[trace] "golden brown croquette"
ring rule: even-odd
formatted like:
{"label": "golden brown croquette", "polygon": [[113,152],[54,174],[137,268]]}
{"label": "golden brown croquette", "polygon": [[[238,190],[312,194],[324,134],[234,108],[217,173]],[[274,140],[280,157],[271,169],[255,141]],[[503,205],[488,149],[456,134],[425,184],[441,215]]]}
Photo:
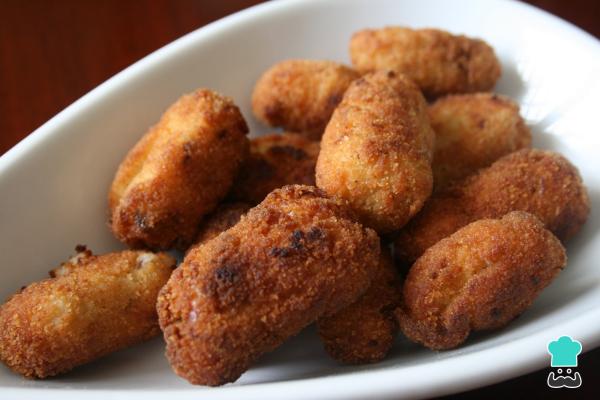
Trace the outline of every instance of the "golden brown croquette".
{"label": "golden brown croquette", "polygon": [[413,29],[393,26],[379,29],[366,29],[355,33],[350,40],[350,56],[354,67],[362,74],[384,69],[403,73],[415,81],[428,99],[448,94],[488,91],[493,88],[501,73],[501,66],[492,48],[484,41],[460,35],[454,35],[438,29]]}
{"label": "golden brown croquette", "polygon": [[421,207],[432,191],[432,176],[431,163],[433,148],[434,134],[429,122],[425,100],[416,86],[406,76],[390,71],[379,71],[360,78],[351,84],[333,115],[323,136],[316,169],[316,185],[332,196],[336,196],[346,201],[357,214],[361,222],[381,233],[387,233],[401,228]]}
{"label": "golden brown croquette", "polygon": [[150,129],[128,154],[119,167],[109,192],[110,217],[112,230],[118,239],[135,248],[158,248],[165,249],[173,247],[184,249],[194,240],[201,218],[215,209],[218,203],[228,192],[240,165],[248,153],[247,126],[239,110],[230,99],[210,90],[199,89],[192,93],[183,96],[168,109],[157,124]]}
{"label": "golden brown croquette", "polygon": [[279,134],[275,133],[251,139],[250,144],[250,154],[247,160],[242,166],[232,188],[231,195],[233,199],[255,205],[259,203],[273,190],[291,184],[315,185],[315,166],[320,147],[319,143],[294,133],[287,133]]}
{"label": "golden brown croquette", "polygon": [[239,223],[210,241],[190,251],[159,295],[158,306],[159,319],[167,346],[167,356],[175,372],[192,383],[215,386],[234,381],[263,354],[274,349],[319,317],[330,315],[351,304],[368,288],[380,256],[379,240],[375,232],[353,221],[353,215],[340,201],[326,197],[325,193],[314,187],[295,185],[275,190],[260,204],[243,216]]}
{"label": "golden brown croquette", "polygon": [[429,114],[432,127],[436,134],[435,148],[432,166],[434,178],[434,190],[439,191],[448,186],[452,181],[460,179],[490,165],[499,158],[520,149],[530,147],[531,143],[531,132],[520,115],[518,105],[506,97],[489,93],[477,93],[475,94],[454,95],[440,98],[429,107]]}
{"label": "golden brown croquette", "polygon": [[261,121],[269,126],[276,127],[281,127],[289,131],[301,133],[311,139],[318,140],[321,136],[328,121],[334,109],[341,100],[345,91],[352,81],[358,78],[359,74],[345,65],[331,61],[317,60],[287,60],[278,63],[267,70],[257,82],[252,97],[252,106],[255,116]]}
{"label": "golden brown croquette", "polygon": [[251,207],[245,203],[237,202],[235,203],[223,203],[212,213],[205,219],[201,225],[199,232],[193,245],[188,250],[188,252],[194,248],[200,246],[216,237],[222,232],[237,224],[241,218]]}
{"label": "golden brown croquette", "polygon": [[488,168],[457,182],[446,193],[436,194],[423,209],[400,233],[395,242],[395,251],[401,261],[412,263],[428,248],[468,223],[484,218],[499,218],[511,211],[525,211],[538,217],[561,241],[565,242],[577,233],[589,216],[590,204],[588,194],[577,169],[564,157],[554,152],[532,149],[523,149],[500,158]]}
{"label": "golden brown croquette", "polygon": [[400,302],[401,295],[399,279],[388,248],[382,248],[379,263],[369,289],[354,303],[333,315],[321,318],[317,321],[318,331],[326,350],[330,356],[341,363],[350,364],[361,364],[378,362],[385,358],[392,347],[397,331],[397,325],[393,312]]}
{"label": "golden brown croquette", "polygon": [[512,212],[499,219],[482,219],[468,225],[428,249],[415,263],[408,274],[403,287],[403,303],[396,313],[402,331],[409,339],[435,350],[450,349],[463,343],[471,331],[495,329],[501,328],[527,309],[539,294],[558,274],[566,265],[565,250],[558,239],[533,215],[523,212]]}
{"label": "golden brown croquette", "polygon": [[165,253],[156,254],[144,251],[125,251],[96,256],[83,248],[78,248],[78,254],[51,272],[51,278],[30,284],[12,297],[0,307],[0,359],[14,371],[28,378],[43,378],[60,374],[112,352],[151,338],[160,332],[155,306],[158,292],[168,279],[175,265],[175,260]]}

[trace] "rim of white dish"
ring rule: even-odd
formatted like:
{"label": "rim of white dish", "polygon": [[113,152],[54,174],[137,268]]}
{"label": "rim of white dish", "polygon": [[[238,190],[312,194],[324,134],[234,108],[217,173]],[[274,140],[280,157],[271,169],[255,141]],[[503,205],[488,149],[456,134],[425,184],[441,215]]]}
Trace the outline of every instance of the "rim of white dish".
{"label": "rim of white dish", "polygon": [[[549,335],[557,337],[569,332],[577,332],[577,337],[584,345],[584,351],[589,351],[600,345],[600,322],[600,311],[599,307],[549,328],[544,328],[511,342],[461,355],[461,369],[451,369],[456,359],[452,357],[399,370],[393,367],[385,369],[354,371],[341,374],[269,383],[250,384],[241,386],[229,386],[203,391],[194,391],[195,387],[172,389],[180,399],[196,399],[200,396],[206,395],[213,399],[242,395],[246,398],[279,398],[284,392],[288,398],[311,398],[323,396],[347,399],[371,397],[375,395],[379,398],[394,397],[421,398],[464,391],[495,383],[531,372],[547,365],[547,356],[543,351],[535,352],[529,350]],[[37,129],[0,157],[0,175],[10,169],[14,162],[45,141],[62,125],[82,111],[94,106],[113,91],[127,84],[129,79],[179,53],[185,52],[188,47],[199,42],[206,41],[238,24],[252,23],[257,18],[271,19],[281,12],[319,2],[323,0],[278,0],[250,7],[199,28],[185,35],[148,55],[107,80],[77,100]],[[562,19],[528,4],[512,0],[489,0],[489,3],[508,5],[520,12],[541,16],[558,29],[568,31],[596,52],[600,52],[600,42],[590,34]],[[161,393],[157,390],[121,390],[99,389],[92,392],[86,392],[86,398],[126,397],[130,399],[144,398]],[[21,397],[27,394],[41,393],[42,388],[23,387],[19,388],[3,388],[3,396]],[[53,396],[67,395],[84,389],[53,389]],[[435,376],[434,384],[423,387],[422,376]],[[360,387],[344,384],[358,378],[364,383]],[[324,0],[331,3],[340,3],[345,0]]]}

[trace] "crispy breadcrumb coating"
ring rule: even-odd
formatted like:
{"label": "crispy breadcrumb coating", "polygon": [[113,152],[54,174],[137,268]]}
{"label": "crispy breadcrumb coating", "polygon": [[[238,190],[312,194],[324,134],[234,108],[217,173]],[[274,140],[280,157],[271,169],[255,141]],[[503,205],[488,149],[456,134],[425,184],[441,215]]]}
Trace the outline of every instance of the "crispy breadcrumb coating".
{"label": "crispy breadcrumb coating", "polygon": [[62,373],[110,353],[148,339],[158,334],[159,330],[155,304],[159,290],[167,281],[175,265],[175,260],[165,253],[155,254],[143,251],[125,251],[98,256],[78,246],[79,253],[67,262],[50,272],[51,278],[33,283],[14,295],[0,307],[0,359],[14,371],[28,378],[44,378]]}
{"label": "crispy breadcrumb coating", "polygon": [[234,203],[226,203],[222,204],[211,214],[205,219],[201,225],[200,230],[193,245],[188,251],[209,241],[216,237],[222,232],[237,224],[241,218],[252,207],[245,203],[238,202]]}
{"label": "crispy breadcrumb coating", "polygon": [[[393,311],[399,305],[400,293],[399,279],[388,248],[382,248],[380,259],[369,288],[356,302],[335,314],[318,320],[319,333],[327,351],[334,359],[347,364],[357,364],[372,363],[382,360],[390,350],[397,332],[397,326]],[[205,243],[236,224],[240,219],[251,207],[243,203],[231,203],[220,206],[204,223],[196,243],[190,250]]]}
{"label": "crispy breadcrumb coating", "polygon": [[393,312],[400,302],[401,295],[399,278],[388,249],[383,247],[376,273],[368,290],[354,303],[331,316],[321,318],[317,321],[318,331],[326,350],[331,357],[345,364],[357,364],[374,363],[384,359],[392,347],[397,333],[397,324]]}
{"label": "crispy breadcrumb coating", "polygon": [[428,249],[414,264],[405,281],[403,291],[403,304],[396,313],[402,331],[408,338],[429,348],[437,350],[454,348],[464,342],[471,331],[497,329],[504,326],[527,309],[544,288],[551,282],[566,265],[565,250],[558,239],[533,215],[522,212],[511,212],[499,220],[485,219],[471,223]]}
{"label": "crispy breadcrumb coating", "polygon": [[443,193],[431,197],[424,206],[423,210],[412,219],[397,235],[394,241],[394,250],[396,261],[401,269],[404,270],[411,266],[414,261],[422,255],[425,250],[462,227],[478,219],[469,215],[465,212],[461,201],[447,193]]}
{"label": "crispy breadcrumb coating", "polygon": [[[525,211],[535,215],[563,242],[574,236],[581,228],[587,219],[590,211],[590,202],[586,188],[581,179],[578,169],[560,154],[547,151],[533,149],[516,152],[503,158],[496,163],[494,168],[489,168],[485,174],[481,173],[468,179],[462,189],[463,204],[468,214],[475,215],[479,218],[494,218],[513,210]],[[503,196],[498,196],[499,191]]]}
{"label": "crispy breadcrumb coating", "polygon": [[417,259],[428,248],[468,223],[484,218],[498,218],[511,211],[525,211],[537,216],[561,241],[565,242],[577,233],[588,218],[590,207],[588,194],[577,169],[564,157],[556,153],[533,149],[524,149],[500,158],[488,168],[455,183],[449,190],[430,199],[423,209],[400,233],[395,242],[396,253],[400,260],[409,263]]}
{"label": "crispy breadcrumb coating", "polygon": [[341,100],[345,91],[352,81],[358,78],[359,74],[345,65],[331,61],[315,60],[286,60],[276,64],[266,71],[256,83],[252,97],[252,106],[255,116],[261,121],[269,126],[276,127],[282,127],[286,130],[300,133],[315,141],[320,138],[329,119],[334,109]]}
{"label": "crispy breadcrumb coating", "polygon": [[236,200],[255,205],[259,203],[273,190],[291,184],[315,185],[315,166],[320,147],[319,143],[294,133],[287,133],[279,134],[275,133],[251,139],[250,144],[250,155],[241,168],[232,188],[231,197]]}
{"label": "crispy breadcrumb coating", "polygon": [[406,74],[419,86],[427,98],[433,98],[447,94],[488,91],[493,88],[501,73],[501,66],[492,48],[484,41],[460,35],[454,35],[438,29],[412,29],[401,27],[386,27],[381,29],[366,29],[355,33],[350,40],[350,56],[354,67],[362,74],[382,69],[393,70]]}
{"label": "crispy breadcrumb coating", "polygon": [[247,126],[240,112],[231,99],[207,89],[199,89],[192,93],[181,97],[165,112],[158,123],[150,129],[128,154],[119,168],[109,192],[109,205],[112,230],[117,238],[132,247],[166,248],[177,247],[185,250],[195,237],[200,220],[213,210],[229,190],[240,165],[248,153]]}
{"label": "crispy breadcrumb coating", "polygon": [[167,344],[167,356],[175,372],[192,383],[215,386],[234,381],[263,354],[274,349],[319,317],[333,314],[354,302],[369,286],[380,256],[379,240],[375,232],[354,222],[352,213],[339,201],[327,198],[324,192],[314,187],[295,185],[275,190],[260,204],[248,212],[236,225],[205,244],[190,251],[160,294],[157,306],[160,324]]}
{"label": "crispy breadcrumb coating", "polygon": [[506,97],[489,93],[478,93],[476,94],[454,95],[441,98],[429,106],[429,114],[432,127],[436,134],[435,148],[432,166],[434,177],[434,190],[438,191],[448,186],[452,181],[463,178],[490,165],[499,158],[522,148],[531,147],[531,132],[520,115],[518,105]]}
{"label": "crispy breadcrumb coating", "polygon": [[361,222],[381,233],[386,233],[399,229],[419,210],[432,191],[432,174],[431,165],[434,137],[427,114],[426,103],[417,87],[405,76],[389,71],[379,71],[364,76],[351,84],[333,115],[323,136],[316,169],[316,185],[331,195],[345,200],[359,216]]}

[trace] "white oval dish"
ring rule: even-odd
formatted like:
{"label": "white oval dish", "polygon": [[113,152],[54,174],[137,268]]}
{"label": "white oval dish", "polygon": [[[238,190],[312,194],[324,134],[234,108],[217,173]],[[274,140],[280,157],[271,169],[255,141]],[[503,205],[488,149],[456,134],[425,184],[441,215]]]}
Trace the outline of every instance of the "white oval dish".
{"label": "white oval dish", "polygon": [[399,339],[392,355],[384,362],[372,366],[342,367],[327,358],[312,328],[262,359],[236,383],[219,388],[194,387],[170,372],[160,339],[109,356],[59,378],[42,381],[27,381],[0,366],[0,389],[3,399],[41,397],[45,399],[120,398],[148,400],[162,395],[182,399],[379,398],[426,397],[461,391],[511,378],[549,365],[546,343],[566,334],[582,342],[584,352],[600,344],[600,269],[595,265],[600,258],[600,222],[595,215],[600,208],[600,136],[596,132],[597,106],[600,102],[600,42],[560,19],[521,3],[496,0],[425,1],[395,0],[291,0],[268,3],[237,13],[198,30],[161,49],[113,77],[64,110],[0,158],[0,252],[3,261],[0,299],[27,283],[44,277],[47,271],[68,257],[79,242],[100,253],[121,248],[106,228],[106,192],[115,170],[125,153],[171,102],[184,93],[205,85],[233,97],[241,107],[254,135],[268,131],[252,119],[249,99],[254,82],[269,65],[286,58],[325,58],[348,62],[347,49],[350,34],[360,28],[393,25],[440,28],[485,39],[495,47],[505,69],[497,90],[516,99],[534,132],[534,145],[562,152],[579,167],[592,199],[592,214],[582,233],[568,245],[569,266],[525,314],[501,331],[472,336],[462,348],[437,354]]}

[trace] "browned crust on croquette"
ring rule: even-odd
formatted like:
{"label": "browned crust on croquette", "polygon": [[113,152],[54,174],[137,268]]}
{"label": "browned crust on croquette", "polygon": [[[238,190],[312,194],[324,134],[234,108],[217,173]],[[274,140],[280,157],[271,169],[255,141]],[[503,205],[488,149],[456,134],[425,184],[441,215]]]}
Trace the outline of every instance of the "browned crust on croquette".
{"label": "browned crust on croquette", "polygon": [[484,41],[460,35],[454,35],[438,29],[412,29],[401,27],[387,27],[380,29],[366,29],[355,33],[350,40],[350,55],[354,67],[362,74],[381,69],[389,69],[404,73],[414,80],[428,98],[434,98],[445,94],[487,91],[491,90],[500,76],[501,68],[492,48]]}
{"label": "browned crust on croquette", "polygon": [[98,256],[84,251],[51,272],[54,277],[30,284],[0,307],[0,359],[14,371],[28,378],[44,378],[66,372],[77,366],[91,361],[112,352],[151,338],[159,333],[155,304],[159,289],[165,284],[175,265],[175,260],[166,254],[155,254],[139,251],[126,251]]}
{"label": "browned crust on croquette", "polygon": [[226,203],[222,204],[203,221],[195,241],[188,251],[207,242],[238,223],[241,218],[251,207],[251,206],[245,203],[238,202],[234,203]]}
{"label": "browned crust on croquette", "polygon": [[424,251],[445,237],[449,236],[457,230],[473,221],[473,218],[465,212],[460,201],[450,195],[429,198],[422,211],[413,218],[399,233],[394,243],[395,256],[398,263],[404,267],[409,266],[422,255]]}
{"label": "browned crust on croquette", "polygon": [[432,197],[421,211],[399,234],[395,242],[396,252],[404,262],[412,262],[417,258],[429,247],[472,221],[484,218],[498,218],[511,211],[526,211],[538,217],[562,242],[566,242],[579,231],[589,216],[590,203],[587,191],[576,167],[560,154],[534,149],[523,149],[501,158],[490,166],[462,180],[457,181],[447,190]]}
{"label": "browned crust on croquette", "polygon": [[434,191],[442,190],[455,180],[461,179],[483,168],[487,167],[501,157],[520,149],[530,147],[531,143],[531,132],[520,115],[518,105],[507,97],[490,93],[475,93],[477,94],[454,95],[442,97],[429,106],[429,115],[432,128],[437,133],[432,167],[434,176]]}
{"label": "browned crust on croquette", "polygon": [[462,202],[466,211],[478,218],[496,218],[512,210],[526,211],[535,215],[563,242],[567,241],[579,231],[587,219],[590,211],[590,203],[587,191],[577,168],[561,155],[549,151],[524,149],[499,159],[492,167],[466,179],[462,191]]}
{"label": "browned crust on croquette", "polygon": [[258,119],[269,126],[282,127],[287,130],[301,133],[312,139],[316,140],[320,138],[329,119],[334,109],[341,100],[346,89],[353,80],[359,77],[358,73],[346,66],[332,61],[316,60],[287,60],[275,64],[264,73],[255,85],[252,100],[253,112]]}
{"label": "browned crust on croquette", "polygon": [[430,126],[425,101],[417,87],[407,78],[391,71],[379,71],[354,81],[346,92],[343,101],[336,109],[323,136],[316,169],[317,185],[331,195],[344,199],[358,215],[361,222],[381,233],[387,233],[400,228],[420,209],[432,190],[431,160],[433,149],[434,134]]}
{"label": "browned crust on croquette", "polygon": [[405,281],[403,291],[403,304],[396,313],[402,331],[408,338],[429,348],[438,350],[453,348],[464,342],[471,331],[497,329],[502,327],[526,310],[539,294],[566,265],[566,253],[559,240],[547,230],[537,218],[524,212],[511,212],[499,220],[484,219],[470,224],[428,249],[412,267]]}
{"label": "browned crust on croquette", "polygon": [[397,331],[397,325],[393,312],[400,302],[401,295],[399,278],[388,249],[382,248],[378,266],[370,287],[359,300],[335,314],[327,317],[320,318],[317,323],[319,334],[328,354],[337,361],[347,364],[359,364],[374,363],[384,359],[392,347]]}
{"label": "browned crust on croquette", "polygon": [[133,247],[164,248],[178,247],[184,250],[195,237],[201,218],[212,211],[229,190],[240,165],[248,153],[247,126],[240,112],[231,99],[207,89],[200,89],[192,93],[183,96],[168,109],[157,124],[153,126],[128,154],[118,170],[109,193],[109,202],[112,230],[118,239]]}
{"label": "browned crust on croquette", "polygon": [[232,188],[231,195],[232,199],[254,205],[258,204],[273,190],[290,184],[315,185],[315,167],[320,148],[319,142],[312,141],[300,135],[293,133],[275,133],[251,139],[250,144],[250,155],[241,168]]}
{"label": "browned crust on croquette", "polygon": [[161,327],[167,344],[167,356],[175,372],[194,384],[219,385],[234,381],[261,355],[272,350],[319,317],[332,314],[354,302],[368,287],[379,258],[379,241],[375,232],[352,221],[352,213],[339,201],[327,198],[324,192],[314,187],[295,185],[275,190],[259,205],[251,210],[233,227],[189,253],[161,292],[157,305]]}

